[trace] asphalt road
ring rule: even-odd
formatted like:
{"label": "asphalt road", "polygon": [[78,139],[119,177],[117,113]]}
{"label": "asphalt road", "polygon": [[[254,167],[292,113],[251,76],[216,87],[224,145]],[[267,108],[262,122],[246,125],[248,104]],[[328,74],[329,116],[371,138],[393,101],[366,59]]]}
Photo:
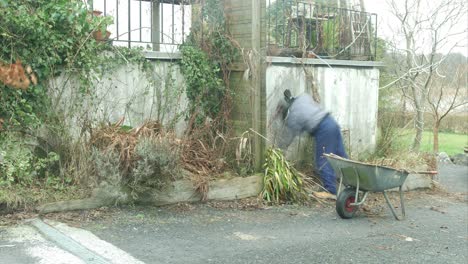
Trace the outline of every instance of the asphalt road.
{"label": "asphalt road", "polygon": [[439,164],[439,180],[442,185],[446,189],[450,192],[455,192],[468,194],[468,166],[464,166],[451,164]]}
{"label": "asphalt road", "polygon": [[288,206],[276,208],[252,210],[218,209],[205,205],[197,205],[190,209],[177,207],[163,208],[136,208],[121,210],[109,219],[89,224],[84,227],[103,239],[112,243],[145,263],[223,263],[227,264],[264,263],[421,263],[468,263],[468,208],[465,203],[446,197],[421,193],[416,193],[422,197],[408,199],[408,218],[403,221],[396,221],[384,206],[379,216],[362,214],[351,220],[343,220],[338,218],[332,206],[318,207],[304,207]]}
{"label": "asphalt road", "polygon": [[[100,255],[105,256],[112,263],[155,263],[174,264],[221,263],[225,264],[266,263],[276,264],[285,263],[468,263],[468,214],[466,185],[467,181],[466,167],[448,166],[441,169],[440,182],[451,192],[433,191],[412,191],[406,195],[407,217],[404,221],[395,221],[383,199],[373,196],[369,197],[367,210],[361,210],[357,216],[349,221],[338,218],[332,203],[326,204],[314,203],[309,206],[287,206],[260,208],[243,207],[236,203],[208,204],[186,204],[164,207],[128,207],[106,211],[105,217],[88,222],[72,221],[74,228],[57,225],[58,230]],[[53,264],[60,263],[86,263],[47,239],[28,223],[0,229],[0,263],[18,264],[41,263]]]}

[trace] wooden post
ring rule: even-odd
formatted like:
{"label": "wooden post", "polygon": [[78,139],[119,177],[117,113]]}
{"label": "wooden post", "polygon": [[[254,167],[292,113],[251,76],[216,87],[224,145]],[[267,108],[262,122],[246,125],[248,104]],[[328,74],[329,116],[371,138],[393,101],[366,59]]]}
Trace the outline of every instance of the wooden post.
{"label": "wooden post", "polygon": [[[252,102],[252,128],[259,133],[264,134],[262,115],[262,111],[265,109],[262,106],[262,99],[264,87],[263,88],[264,80],[264,66],[262,62],[262,19],[262,0],[252,0],[252,34],[251,38],[252,44],[252,50],[254,59],[253,63],[254,65],[253,73],[251,94]],[[264,148],[265,144],[264,139],[256,135],[253,146],[254,148],[254,165],[257,170],[261,170],[263,162]]]}
{"label": "wooden post", "polygon": [[159,0],[155,0],[151,2],[152,8],[152,24],[151,30],[152,28],[151,36],[151,40],[153,47],[153,51],[160,51],[160,38],[161,40],[160,31],[160,4]]}

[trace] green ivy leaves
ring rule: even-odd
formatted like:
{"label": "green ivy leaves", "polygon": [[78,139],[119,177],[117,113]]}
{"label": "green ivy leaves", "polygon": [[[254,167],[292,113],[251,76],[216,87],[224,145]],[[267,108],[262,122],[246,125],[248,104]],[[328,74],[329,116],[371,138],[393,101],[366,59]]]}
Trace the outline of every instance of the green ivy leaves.
{"label": "green ivy leaves", "polygon": [[184,45],[181,49],[182,55],[182,59],[180,63],[182,72],[186,81],[186,93],[190,103],[190,108],[191,114],[197,113],[200,118],[204,118],[209,117],[213,119],[219,114],[225,93],[225,87],[223,81],[219,76],[219,66],[209,60],[208,56],[203,51],[197,47],[188,45]]}
{"label": "green ivy leaves", "polygon": [[[55,76],[64,71],[72,71],[76,72],[85,79],[93,69],[99,67],[97,54],[102,50],[104,45],[95,41],[91,38],[92,31],[101,30],[113,22],[111,18],[90,16],[86,7],[81,0],[20,0],[16,1],[0,0],[0,54],[0,61],[8,64],[20,60],[25,64],[30,65],[39,79],[39,84],[20,94],[0,84],[0,118],[5,119],[5,126],[20,126],[24,128],[37,125],[37,121],[47,112],[48,102],[47,91],[44,86],[50,78]],[[36,118],[21,118],[26,117],[36,116]]]}

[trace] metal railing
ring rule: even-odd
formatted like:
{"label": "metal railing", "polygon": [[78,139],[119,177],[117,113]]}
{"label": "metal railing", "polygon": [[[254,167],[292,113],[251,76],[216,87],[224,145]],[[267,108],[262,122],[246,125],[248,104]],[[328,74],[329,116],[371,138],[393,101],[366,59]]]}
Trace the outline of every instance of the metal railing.
{"label": "metal railing", "polygon": [[[375,60],[377,43],[377,15],[365,12],[341,8],[331,7],[312,3],[308,0],[265,0],[267,8],[266,15],[268,54],[272,56],[318,57],[328,59]],[[143,47],[149,50],[168,52],[178,51],[178,45],[183,44],[190,32],[193,21],[200,18],[192,17],[192,12],[201,13],[204,1],[200,0],[84,0],[92,10],[100,11],[105,16],[113,16],[114,24],[109,26],[110,40],[115,45],[121,45],[129,47]]]}
{"label": "metal railing", "polygon": [[168,52],[172,52],[177,51],[179,45],[183,44],[189,34],[192,21],[192,4],[196,4],[197,0],[86,0],[90,9],[104,16],[112,16],[114,19],[114,24],[109,26],[108,30],[110,34],[109,39],[115,45],[131,47],[143,47],[149,50]]}
{"label": "metal railing", "polygon": [[375,60],[376,56],[377,32],[377,15],[365,12],[341,8],[331,7],[305,2],[293,0],[267,0],[267,35],[268,53],[272,56],[290,56],[316,58],[358,60]]}

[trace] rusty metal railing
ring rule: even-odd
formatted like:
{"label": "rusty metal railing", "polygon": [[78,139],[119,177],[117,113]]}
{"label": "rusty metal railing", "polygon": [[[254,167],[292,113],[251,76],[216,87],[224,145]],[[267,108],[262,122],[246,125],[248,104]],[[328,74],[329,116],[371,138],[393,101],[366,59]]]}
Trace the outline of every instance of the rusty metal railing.
{"label": "rusty metal railing", "polygon": [[176,51],[178,46],[184,42],[189,34],[192,21],[191,17],[192,5],[198,2],[194,0],[88,0],[87,3],[90,9],[96,11],[96,15],[111,16],[114,18],[114,24],[107,28],[110,34],[109,39],[114,45],[133,47],[143,47],[149,50],[169,52]]}
{"label": "rusty metal railing", "polygon": [[269,56],[284,56],[307,57],[311,58],[318,57],[330,59],[365,60],[375,60],[377,44],[377,15],[370,13],[347,9],[314,4],[310,2],[293,0],[267,0],[267,40]]}

